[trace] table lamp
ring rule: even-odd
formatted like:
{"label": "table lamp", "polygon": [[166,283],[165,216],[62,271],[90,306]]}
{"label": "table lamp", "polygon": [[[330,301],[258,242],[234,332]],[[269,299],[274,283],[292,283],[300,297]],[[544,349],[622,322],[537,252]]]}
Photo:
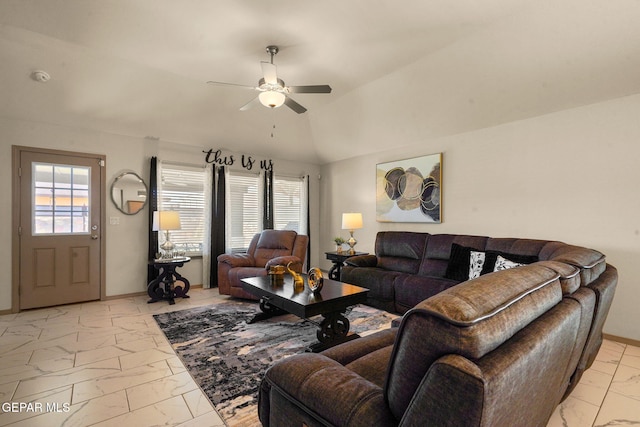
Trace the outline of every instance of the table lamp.
{"label": "table lamp", "polygon": [[169,239],[169,230],[177,230],[181,229],[181,225],[179,212],[173,211],[154,211],[152,229],[154,231],[165,231],[165,240],[160,247],[166,254],[172,252],[175,246]]}
{"label": "table lamp", "polygon": [[347,241],[350,247],[349,254],[355,254],[355,250],[354,247],[357,242],[353,235],[355,229],[359,229],[363,227],[363,221],[361,213],[342,213],[342,229],[350,231],[350,237]]}

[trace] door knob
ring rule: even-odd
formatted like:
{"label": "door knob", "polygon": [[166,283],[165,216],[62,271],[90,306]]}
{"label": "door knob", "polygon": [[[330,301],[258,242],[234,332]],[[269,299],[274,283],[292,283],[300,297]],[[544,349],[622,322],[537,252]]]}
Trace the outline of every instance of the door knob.
{"label": "door knob", "polygon": [[97,235],[93,235],[90,237],[94,240],[97,240],[99,236]]}

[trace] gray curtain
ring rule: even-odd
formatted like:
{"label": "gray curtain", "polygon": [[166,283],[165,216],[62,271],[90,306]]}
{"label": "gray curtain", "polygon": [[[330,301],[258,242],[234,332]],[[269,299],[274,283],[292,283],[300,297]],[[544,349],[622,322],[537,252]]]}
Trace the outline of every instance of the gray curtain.
{"label": "gray curtain", "polygon": [[218,265],[216,259],[218,255],[225,253],[225,167],[219,166],[214,169],[212,176],[211,194],[210,196],[212,201],[210,234],[211,249],[210,276],[209,274],[210,287],[217,287]]}
{"label": "gray curtain", "polygon": [[274,220],[273,197],[273,170],[268,170],[270,171],[265,171],[263,176],[264,182],[264,196],[263,204],[264,208],[263,217],[263,229],[274,229]]}
{"label": "gray curtain", "polygon": [[[158,244],[157,231],[153,231],[153,213],[158,210],[158,199],[157,176],[157,157],[151,157],[150,164],[149,189],[148,200],[149,212],[148,223],[148,259],[151,261],[156,258],[156,255],[159,251]],[[158,277],[159,272],[150,264],[148,264],[147,284]]]}

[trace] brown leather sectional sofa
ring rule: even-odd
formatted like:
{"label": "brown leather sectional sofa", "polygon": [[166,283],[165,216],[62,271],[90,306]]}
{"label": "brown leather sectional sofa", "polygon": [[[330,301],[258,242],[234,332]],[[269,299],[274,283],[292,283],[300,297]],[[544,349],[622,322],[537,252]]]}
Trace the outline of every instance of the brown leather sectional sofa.
{"label": "brown leather sectional sofa", "polygon": [[[571,391],[583,373],[592,363],[602,342],[602,327],[612,301],[617,281],[617,271],[600,252],[555,241],[416,233],[384,232],[377,235],[375,256],[352,258],[342,272],[342,280],[371,288],[371,304],[404,313],[400,326],[337,346],[322,353],[293,356],[271,367],[263,380],[259,396],[259,416],[264,426],[319,425],[356,426],[545,426],[556,407]],[[505,266],[504,259],[522,266],[493,272],[498,260]],[[473,262],[480,254],[485,263]],[[467,279],[472,274],[480,274],[477,278]]]}

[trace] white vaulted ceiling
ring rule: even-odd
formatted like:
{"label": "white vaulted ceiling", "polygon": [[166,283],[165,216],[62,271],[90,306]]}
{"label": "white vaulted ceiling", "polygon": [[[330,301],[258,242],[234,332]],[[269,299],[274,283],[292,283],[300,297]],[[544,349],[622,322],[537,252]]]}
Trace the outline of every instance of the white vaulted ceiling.
{"label": "white vaulted ceiling", "polygon": [[[95,130],[268,155],[277,158],[323,163],[443,136],[491,126],[640,92],[640,2],[636,0],[462,0],[354,1],[247,0],[0,0],[0,117],[82,127]],[[281,47],[275,59],[279,76],[289,85],[331,84],[333,91],[330,95],[294,94],[294,99],[310,110],[301,116],[284,107],[272,111],[262,106],[243,112],[237,110],[256,94],[239,88],[207,85],[208,79],[253,86],[261,76],[260,63],[269,59],[264,47],[271,44]],[[47,84],[35,83],[28,75],[39,68],[52,75]]]}

